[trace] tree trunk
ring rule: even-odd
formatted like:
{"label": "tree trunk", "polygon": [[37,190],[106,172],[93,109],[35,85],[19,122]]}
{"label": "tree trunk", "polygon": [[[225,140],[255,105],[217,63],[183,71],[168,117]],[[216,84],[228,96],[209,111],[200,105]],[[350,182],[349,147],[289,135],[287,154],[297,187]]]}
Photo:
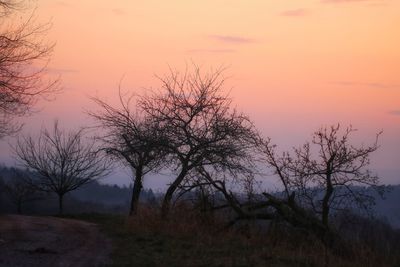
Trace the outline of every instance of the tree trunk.
{"label": "tree trunk", "polygon": [[58,194],[59,202],[59,214],[62,215],[63,213],[63,198],[64,194]]}
{"label": "tree trunk", "polygon": [[327,227],[328,227],[329,221],[329,214],[330,206],[329,202],[333,192],[333,187],[331,178],[331,174],[329,171],[326,178],[327,180],[326,190],[325,195],[322,202],[322,223]]}
{"label": "tree trunk", "polygon": [[129,214],[130,216],[135,215],[137,214],[138,208],[139,199],[141,191],[143,187],[142,182],[143,171],[141,166],[137,168],[135,172],[135,176],[133,188],[131,201]]}
{"label": "tree trunk", "polygon": [[169,187],[164,197],[164,199],[162,205],[161,215],[163,219],[166,219],[168,216],[170,208],[170,204],[174,193],[182,181],[185,177],[188,171],[188,169],[187,168],[183,168],[180,173],[174,181]]}

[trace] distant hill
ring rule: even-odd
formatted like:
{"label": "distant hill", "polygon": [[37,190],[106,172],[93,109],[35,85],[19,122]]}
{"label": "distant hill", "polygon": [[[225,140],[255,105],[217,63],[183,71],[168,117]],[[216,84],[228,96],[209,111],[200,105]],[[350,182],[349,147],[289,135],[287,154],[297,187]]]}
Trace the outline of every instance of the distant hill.
{"label": "distant hill", "polygon": [[[93,182],[81,187],[76,190],[71,192],[70,196],[80,201],[87,202],[99,203],[105,205],[129,205],[132,191],[132,186],[122,186],[106,184],[102,184],[96,181]],[[152,201],[155,199],[155,195],[151,189],[144,189],[140,196],[142,201]]]}
{"label": "distant hill", "polygon": [[376,201],[376,205],[374,208],[377,216],[383,220],[389,223],[392,227],[400,229],[400,185],[391,186],[391,191],[385,194],[383,199],[377,198]]}

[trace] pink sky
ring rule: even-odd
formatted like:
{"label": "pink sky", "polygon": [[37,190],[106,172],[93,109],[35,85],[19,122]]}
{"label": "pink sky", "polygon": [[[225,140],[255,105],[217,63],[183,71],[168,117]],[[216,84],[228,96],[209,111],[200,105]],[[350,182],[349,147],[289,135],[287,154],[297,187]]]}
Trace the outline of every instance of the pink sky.
{"label": "pink sky", "polygon": [[[98,96],[111,101],[115,100],[119,82],[124,75],[123,88],[143,93],[144,88],[157,87],[158,83],[155,74],[162,75],[168,71],[168,65],[178,69],[184,69],[185,65],[193,61],[207,69],[213,67],[226,66],[227,85],[236,106],[250,116],[263,133],[285,148],[300,144],[310,137],[311,133],[320,126],[338,123],[351,124],[360,131],[354,137],[355,143],[372,141],[375,133],[384,130],[379,150],[373,158],[373,167],[379,170],[385,182],[399,182],[400,170],[400,0],[282,0],[278,1],[266,0],[214,0],[192,1],[177,0],[165,1],[158,0],[134,1],[72,0],[68,1],[38,0],[36,13],[39,21],[45,22],[51,20],[53,25],[47,39],[57,42],[50,66],[51,72],[61,74],[64,91],[54,102],[40,102],[41,111],[28,119],[24,132],[33,132],[57,118],[68,127],[79,127],[89,122],[83,109],[91,109],[91,103],[87,96]],[[7,142],[3,139],[1,161],[11,162],[7,155]]]}

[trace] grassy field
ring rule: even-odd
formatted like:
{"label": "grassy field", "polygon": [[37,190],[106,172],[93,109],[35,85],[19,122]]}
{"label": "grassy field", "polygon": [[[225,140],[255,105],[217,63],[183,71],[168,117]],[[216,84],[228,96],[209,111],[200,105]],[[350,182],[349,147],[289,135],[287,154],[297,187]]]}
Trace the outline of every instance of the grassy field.
{"label": "grassy field", "polygon": [[97,223],[112,241],[113,245],[113,250],[112,254],[113,266],[205,266],[209,267],[218,266],[271,266],[276,267],[303,266],[324,266],[327,260],[330,266],[399,266],[397,265],[387,265],[382,262],[378,265],[379,259],[375,258],[369,251],[361,250],[357,254],[347,258],[341,258],[326,252],[323,246],[313,238],[303,234],[296,234],[279,231],[269,232],[250,231],[248,225],[230,230],[223,229],[218,222],[210,222],[187,215],[174,216],[167,222],[161,221],[155,213],[150,211],[133,218],[115,215],[88,214],[78,215],[68,217]]}

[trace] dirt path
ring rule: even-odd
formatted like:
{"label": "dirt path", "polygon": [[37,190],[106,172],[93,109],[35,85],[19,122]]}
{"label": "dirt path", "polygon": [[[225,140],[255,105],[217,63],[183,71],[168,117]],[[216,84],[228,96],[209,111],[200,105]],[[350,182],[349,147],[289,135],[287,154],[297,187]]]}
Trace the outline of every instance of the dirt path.
{"label": "dirt path", "polygon": [[3,267],[41,266],[46,267],[48,266],[79,267],[103,266],[110,262],[109,257],[111,249],[111,243],[98,230],[95,224],[74,220],[49,217],[37,217],[10,215],[0,216],[0,266]]}

